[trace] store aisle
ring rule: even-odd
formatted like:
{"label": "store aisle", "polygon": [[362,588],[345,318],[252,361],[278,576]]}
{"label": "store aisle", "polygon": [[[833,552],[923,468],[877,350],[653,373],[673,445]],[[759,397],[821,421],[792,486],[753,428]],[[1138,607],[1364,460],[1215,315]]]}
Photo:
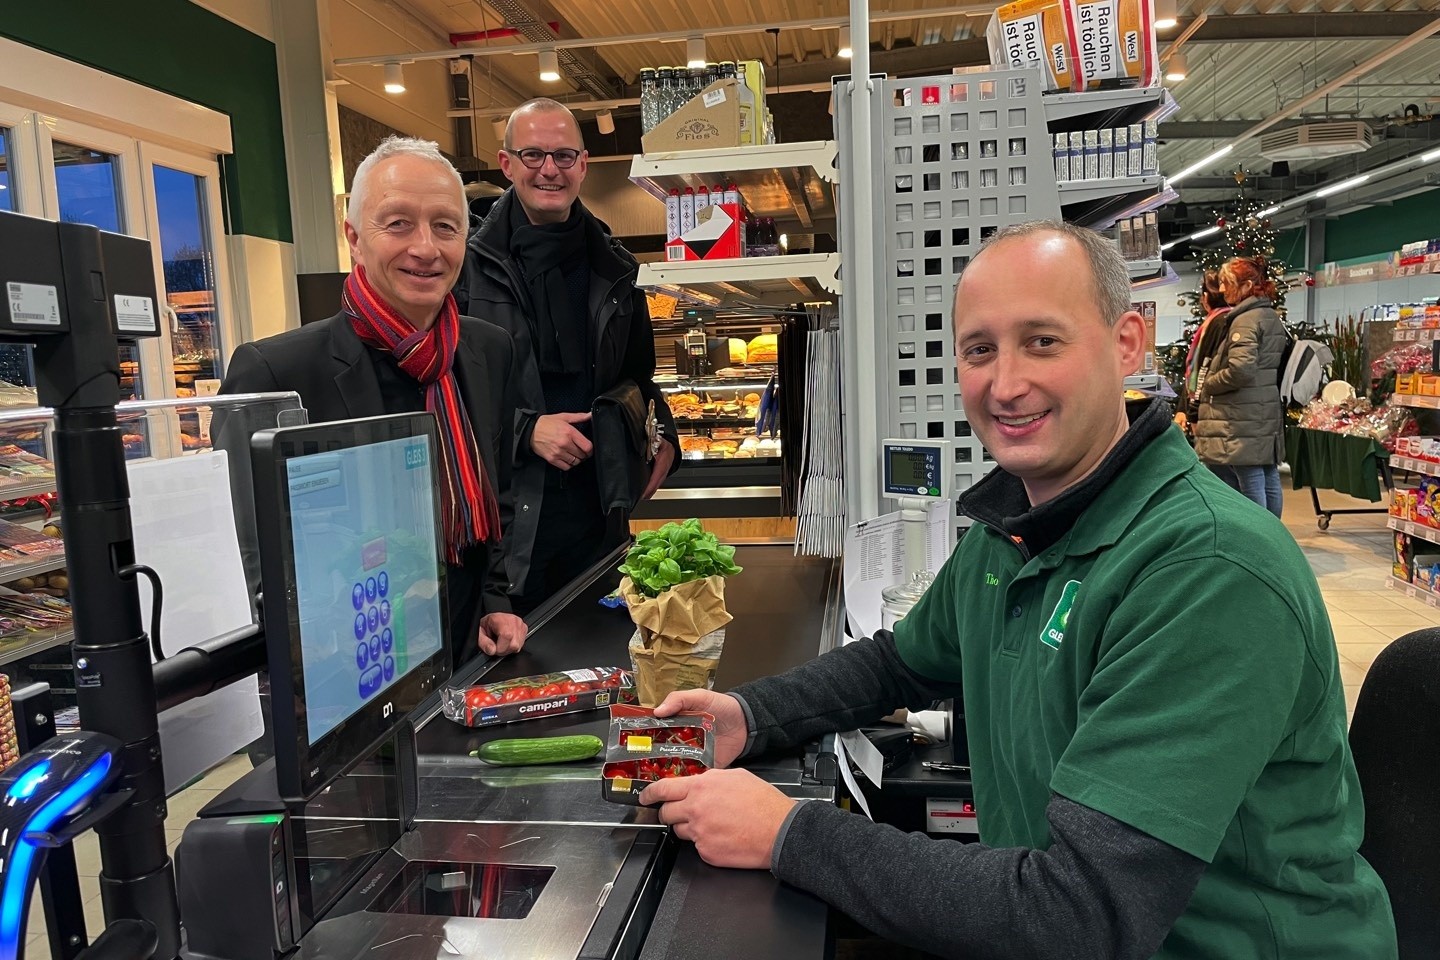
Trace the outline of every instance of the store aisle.
{"label": "store aisle", "polygon": [[[1318,531],[1308,491],[1291,491],[1286,477],[1285,521],[1316,573],[1333,624],[1345,685],[1347,706],[1351,711],[1366,671],[1384,645],[1411,630],[1440,624],[1440,611],[1386,589],[1383,582],[1391,563],[1391,537],[1382,514],[1335,517],[1328,531]],[[249,760],[241,755],[226,762],[197,784],[170,799],[167,835],[172,853],[186,823],[218,792],[250,768]],[[98,845],[92,833],[77,842],[77,859],[88,928],[92,934],[100,929],[102,918],[98,884],[99,864]],[[28,957],[32,960],[48,956],[41,908],[37,899],[30,912]],[[1372,506],[1328,491],[1321,496],[1325,507]],[[862,948],[846,956],[869,956]]]}

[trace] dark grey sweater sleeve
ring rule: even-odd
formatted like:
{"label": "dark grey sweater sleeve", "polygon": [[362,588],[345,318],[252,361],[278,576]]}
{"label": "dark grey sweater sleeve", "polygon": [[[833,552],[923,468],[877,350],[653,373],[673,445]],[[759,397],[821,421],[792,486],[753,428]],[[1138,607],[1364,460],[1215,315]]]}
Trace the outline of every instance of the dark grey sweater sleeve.
{"label": "dark grey sweater sleeve", "polygon": [[873,638],[857,640],[780,675],[743,684],[732,691],[747,709],[747,719],[753,720],[746,756],[794,746],[831,732],[849,730],[873,722],[899,708],[923,709],[936,701],[961,695],[960,684],[931,680],[911,670],[900,657],[892,633],[881,630]]}
{"label": "dark grey sweater sleeve", "polygon": [[1206,863],[1105,814],[1055,794],[1046,809],[1052,836],[1050,849],[994,848],[908,834],[822,802],[799,803],[772,863],[779,879],[815,894],[883,937],[945,956],[977,960],[1067,960],[1078,957],[1103,957],[1109,960],[1149,960],[1189,902]]}

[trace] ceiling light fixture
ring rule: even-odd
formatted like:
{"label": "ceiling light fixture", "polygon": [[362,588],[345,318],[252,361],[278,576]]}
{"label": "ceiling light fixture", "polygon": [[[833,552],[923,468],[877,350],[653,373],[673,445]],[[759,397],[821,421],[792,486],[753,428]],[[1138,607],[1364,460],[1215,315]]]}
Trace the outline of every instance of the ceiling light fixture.
{"label": "ceiling light fixture", "polygon": [[1435,149],[1422,154],[1419,159],[1420,163],[1430,163],[1440,158],[1440,149]]}
{"label": "ceiling light fixture", "polygon": [[1189,239],[1194,240],[1199,239],[1219,233],[1221,229],[1219,226],[1211,226],[1211,227],[1198,231],[1190,235]]}
{"label": "ceiling light fixture", "polygon": [[1168,178],[1168,182],[1172,185],[1189,176],[1229,154],[1233,150],[1234,144],[1228,144],[1173,176]]}
{"label": "ceiling light fixture", "polygon": [[1178,25],[1178,7],[1177,0],[1156,0],[1155,7],[1155,16],[1154,27],[1158,30],[1169,29]]}
{"label": "ceiling light fixture", "polygon": [[851,36],[849,27],[842,25],[839,29],[839,34],[837,56],[841,58],[850,59],[853,55],[853,48],[851,42]]}
{"label": "ceiling light fixture", "polygon": [[396,94],[404,93],[406,89],[404,82],[402,67],[399,62],[387,62],[383,65],[384,87],[385,93]]}
{"label": "ceiling light fixture", "polygon": [[1179,82],[1186,79],[1188,72],[1188,64],[1184,52],[1176,52],[1170,56],[1165,69],[1165,80],[1172,82]]}
{"label": "ceiling light fixture", "polygon": [[539,79],[544,82],[556,82],[560,80],[560,76],[557,51],[552,48],[540,51],[538,55],[539,63]]}
{"label": "ceiling light fixture", "polygon": [[603,110],[597,113],[596,118],[597,128],[600,134],[605,135],[609,135],[615,133],[615,126],[613,114],[610,110]]}
{"label": "ceiling light fixture", "polygon": [[1258,212],[1257,216],[1262,217],[1268,217],[1280,211],[1282,205],[1273,205]]}
{"label": "ceiling light fixture", "polygon": [[692,68],[698,67],[702,68],[706,66],[707,60],[706,39],[702,36],[688,38],[686,42],[687,56],[687,67]]}
{"label": "ceiling light fixture", "polygon": [[1314,195],[1317,199],[1327,197],[1355,187],[1369,180],[1371,174],[1362,174],[1323,188],[1316,191]]}

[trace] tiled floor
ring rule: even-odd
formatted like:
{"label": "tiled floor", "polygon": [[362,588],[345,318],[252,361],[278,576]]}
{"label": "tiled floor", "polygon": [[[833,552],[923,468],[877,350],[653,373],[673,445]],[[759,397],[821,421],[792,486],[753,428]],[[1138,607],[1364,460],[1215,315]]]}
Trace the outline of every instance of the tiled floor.
{"label": "tiled floor", "polygon": [[[1285,522],[1313,566],[1331,617],[1340,657],[1348,709],[1353,710],[1355,698],[1369,666],[1386,643],[1412,630],[1440,624],[1440,611],[1387,589],[1383,584],[1391,563],[1391,535],[1384,525],[1384,515],[1335,516],[1328,531],[1319,532],[1308,491],[1286,491]],[[170,800],[167,835],[172,853],[184,826],[207,801],[251,767],[247,758],[237,756]],[[88,928],[93,936],[103,923],[97,882],[100,868],[98,846],[92,833],[75,844]],[[28,957],[32,960],[49,956],[38,897],[30,910]],[[1329,492],[1322,494],[1322,505],[1329,508],[1374,506]]]}

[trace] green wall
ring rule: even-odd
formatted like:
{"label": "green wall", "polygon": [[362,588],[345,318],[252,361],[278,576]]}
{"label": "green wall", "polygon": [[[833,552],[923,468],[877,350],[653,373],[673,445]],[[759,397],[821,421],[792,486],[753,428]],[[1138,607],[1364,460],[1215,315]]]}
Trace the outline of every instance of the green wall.
{"label": "green wall", "polygon": [[1328,223],[1326,227],[1324,261],[1335,262],[1377,256],[1397,251],[1403,244],[1440,236],[1440,190],[1432,190],[1394,202],[1392,206],[1376,207],[1348,214]]}
{"label": "green wall", "polygon": [[231,118],[234,154],[222,158],[228,210],[227,231],[291,243],[292,235],[275,44],[185,0],[52,0],[48,2],[1,0],[0,34],[18,41],[224,113]]}

